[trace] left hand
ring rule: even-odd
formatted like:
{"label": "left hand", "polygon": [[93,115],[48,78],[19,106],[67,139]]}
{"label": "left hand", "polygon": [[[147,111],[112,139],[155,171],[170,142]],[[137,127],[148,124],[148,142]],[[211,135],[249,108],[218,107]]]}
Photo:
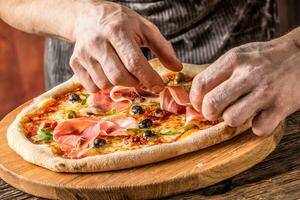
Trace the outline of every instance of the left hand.
{"label": "left hand", "polygon": [[253,116],[255,116],[253,120],[252,129],[255,134],[261,136],[269,136],[281,121],[290,114],[300,108],[300,31],[296,29],[294,31],[280,38],[265,42],[250,43],[233,49],[226,53],[204,71],[198,74],[193,81],[190,98],[194,108],[201,112],[206,119],[212,120],[222,116],[226,124],[233,127],[241,125]]}

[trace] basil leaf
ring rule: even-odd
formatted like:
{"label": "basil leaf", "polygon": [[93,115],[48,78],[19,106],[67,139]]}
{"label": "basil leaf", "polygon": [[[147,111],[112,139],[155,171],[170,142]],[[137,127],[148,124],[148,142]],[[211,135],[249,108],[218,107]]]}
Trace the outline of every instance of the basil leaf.
{"label": "basil leaf", "polygon": [[39,142],[48,143],[52,141],[53,141],[53,131],[49,129],[43,129],[44,124],[41,124],[37,132],[37,135],[34,136],[33,139],[35,142]]}

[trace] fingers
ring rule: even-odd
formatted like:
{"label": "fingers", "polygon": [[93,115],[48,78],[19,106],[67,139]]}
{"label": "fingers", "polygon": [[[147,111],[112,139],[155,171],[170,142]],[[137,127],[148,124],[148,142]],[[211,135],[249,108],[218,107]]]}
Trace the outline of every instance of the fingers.
{"label": "fingers", "polygon": [[98,88],[103,89],[105,89],[111,87],[112,85],[106,76],[103,70],[101,64],[100,66],[99,62],[92,58],[84,63],[83,63],[86,67],[87,71],[90,75],[91,78]]}
{"label": "fingers", "polygon": [[[119,56],[122,62],[128,71],[133,75],[145,86],[152,91],[157,93],[163,90],[164,86],[163,81],[159,75],[150,65],[142,53],[139,47],[136,42],[132,39],[128,38],[123,32],[119,32],[117,37],[113,37],[111,42],[115,50]],[[123,39],[117,39],[121,37]]]}
{"label": "fingers", "polygon": [[89,74],[79,62],[76,58],[72,57],[71,56],[70,65],[74,73],[78,79],[80,83],[84,86],[85,89],[92,93],[99,91],[99,89],[94,83]]}
{"label": "fingers", "polygon": [[264,110],[253,119],[252,126],[252,130],[256,135],[265,137],[270,136],[275,129],[279,124],[281,120],[282,120],[287,116],[283,115],[283,114],[282,110],[277,107],[269,107],[269,108]]}
{"label": "fingers", "polygon": [[234,73],[229,79],[225,81],[209,92],[204,96],[202,106],[202,113],[205,118],[210,120],[217,119],[221,115],[225,108],[235,101],[243,95],[249,92],[250,92],[250,90],[254,88],[254,84],[256,84],[249,80],[249,77],[241,75],[238,73]]}
{"label": "fingers", "polygon": [[263,109],[263,108],[268,106],[267,104],[271,98],[264,96],[264,92],[260,91],[256,91],[256,90],[252,92],[243,97],[237,101],[232,105],[225,110],[223,114],[223,118],[226,123],[230,126],[235,127],[237,127],[243,124],[257,113]]}
{"label": "fingers", "polygon": [[169,43],[154,24],[148,22],[149,26],[148,25],[149,29],[145,29],[146,31],[144,32],[147,45],[151,50],[159,59],[164,66],[169,69],[173,71],[179,71],[182,69],[182,65],[180,61],[177,58],[174,50],[170,43]]}
{"label": "fingers", "polygon": [[98,60],[101,64],[104,73],[107,78],[112,85],[119,85],[128,86],[130,87],[135,86],[139,83],[137,79],[127,71],[120,59],[111,45],[107,42],[104,42],[100,45],[95,46],[95,47],[92,52],[93,57]]}
{"label": "fingers", "polygon": [[234,59],[230,54],[228,58],[223,56],[216,61],[216,62],[211,65],[205,70],[197,75],[193,80],[190,95],[191,104],[197,111],[202,112],[202,104],[204,96],[213,89],[220,84],[226,80],[232,75]]}

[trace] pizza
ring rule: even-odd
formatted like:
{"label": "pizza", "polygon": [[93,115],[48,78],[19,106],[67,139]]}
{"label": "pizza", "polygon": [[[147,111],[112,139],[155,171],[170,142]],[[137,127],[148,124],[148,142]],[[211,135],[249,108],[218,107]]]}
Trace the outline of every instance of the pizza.
{"label": "pizza", "polygon": [[249,122],[235,128],[227,126],[221,119],[209,121],[202,117],[191,105],[189,99],[189,93],[193,77],[207,66],[185,64],[182,72],[171,72],[164,68],[158,59],[150,60],[151,65],[161,76],[165,83],[165,89],[159,94],[151,93],[142,85],[134,87],[115,86],[92,94],[86,91],[78,82],[75,77],[57,86],[49,91],[34,99],[32,103],[21,111],[8,129],[7,136],[9,146],[27,161],[57,172],[91,172],[115,170],[139,166],[164,160],[190,152],[199,150],[232,138],[250,127]]}

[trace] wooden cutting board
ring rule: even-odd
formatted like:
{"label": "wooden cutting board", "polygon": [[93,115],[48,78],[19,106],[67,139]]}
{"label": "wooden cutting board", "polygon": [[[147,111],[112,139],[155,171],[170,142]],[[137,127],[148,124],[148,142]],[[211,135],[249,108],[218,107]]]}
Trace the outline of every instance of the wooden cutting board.
{"label": "wooden cutting board", "polygon": [[11,185],[23,191],[37,196],[54,199],[115,199],[141,199],[158,198],[198,189],[211,185],[233,176],[249,168],[262,160],[273,151],[283,135],[284,123],[279,125],[272,136],[267,138],[260,138],[248,131],[236,137],[231,140],[212,147],[184,155],[165,161],[141,167],[118,171],[97,173],[76,174],[56,173],[26,162],[12,150],[9,147],[6,140],[6,132],[9,125],[20,111],[26,104],[16,109],[7,115],[0,123],[0,175],[2,179]]}

